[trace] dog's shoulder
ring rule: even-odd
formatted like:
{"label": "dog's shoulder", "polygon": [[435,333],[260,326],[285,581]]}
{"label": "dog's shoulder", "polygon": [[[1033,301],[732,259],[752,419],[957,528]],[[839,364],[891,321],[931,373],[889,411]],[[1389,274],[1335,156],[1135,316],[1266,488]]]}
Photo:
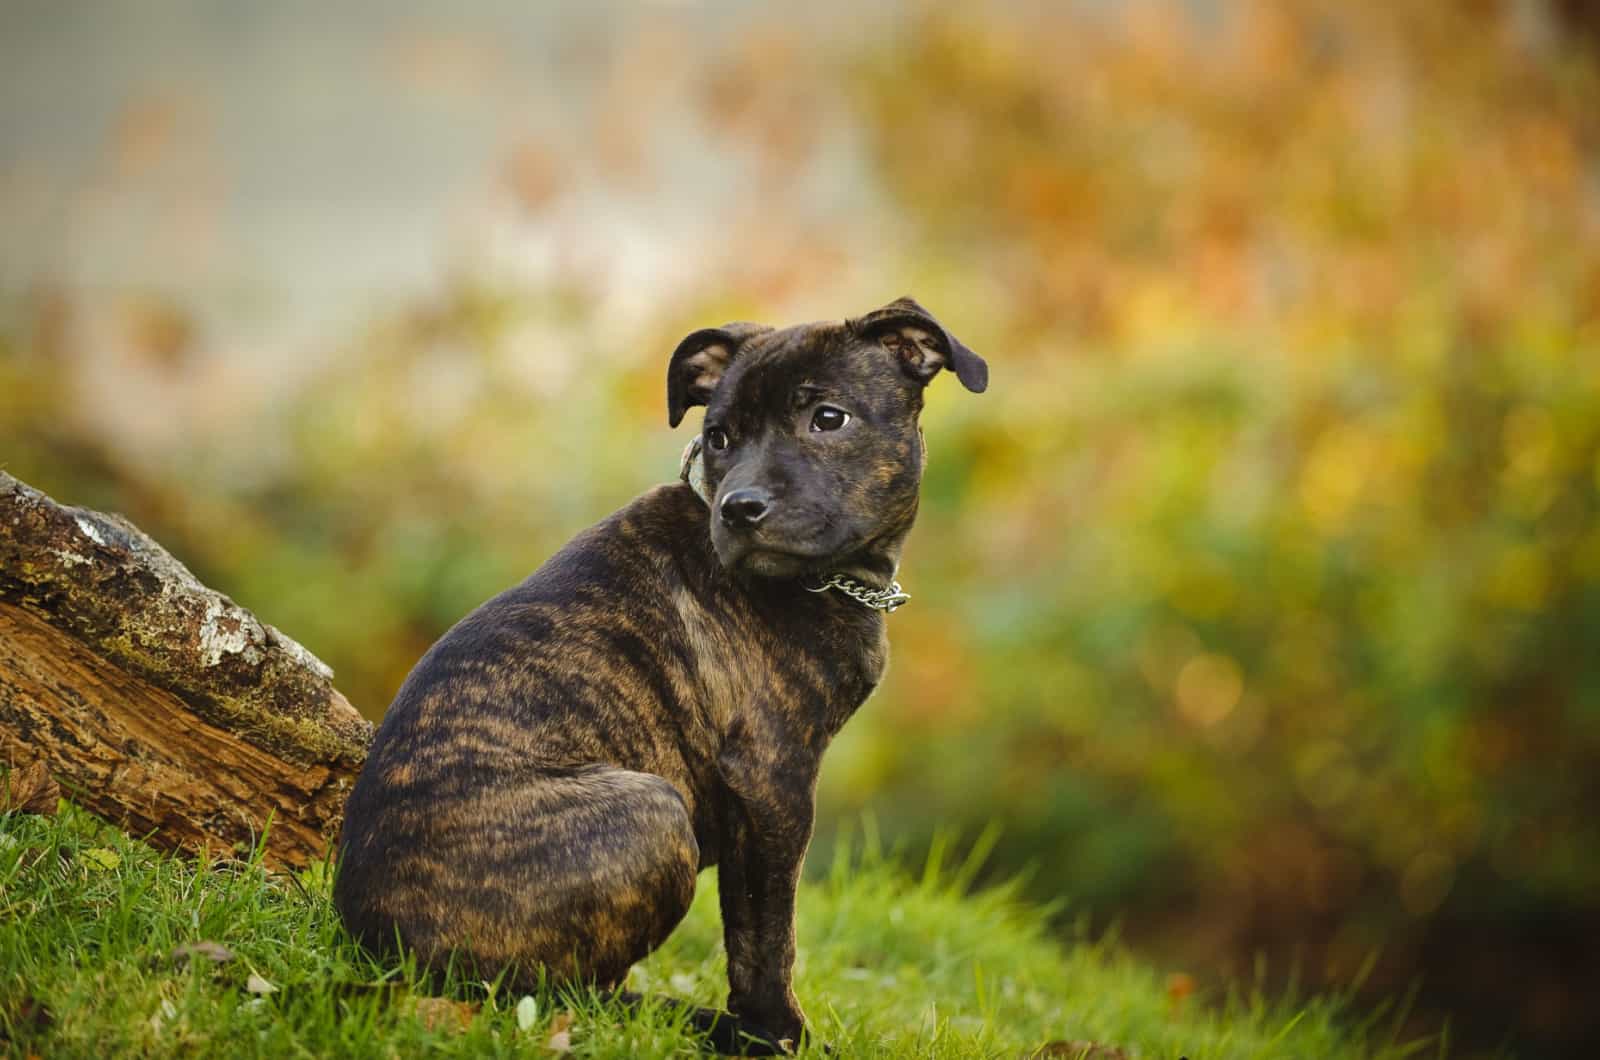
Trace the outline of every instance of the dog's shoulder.
{"label": "dog's shoulder", "polygon": [[487,601],[470,619],[484,611],[495,612],[535,603],[556,605],[578,603],[585,599],[612,594],[649,593],[685,563],[703,567],[715,558],[708,541],[706,508],[690,488],[681,483],[653,487],[607,517],[576,534],[523,581]]}

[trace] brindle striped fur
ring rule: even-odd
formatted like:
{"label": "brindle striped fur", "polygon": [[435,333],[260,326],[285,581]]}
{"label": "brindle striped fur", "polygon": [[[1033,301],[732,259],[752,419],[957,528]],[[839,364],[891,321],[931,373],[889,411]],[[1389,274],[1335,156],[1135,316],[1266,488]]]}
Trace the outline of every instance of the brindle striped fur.
{"label": "brindle striped fur", "polygon": [[[397,939],[433,968],[454,957],[485,977],[505,971],[518,987],[540,978],[613,986],[670,933],[689,907],[698,871],[718,864],[731,994],[716,1045],[769,1051],[801,1036],[804,1017],[792,991],[795,889],[812,828],[814,787],[823,750],[880,679],[888,656],[884,617],[836,593],[810,594],[801,583],[816,574],[841,570],[878,585],[891,579],[914,515],[924,455],[918,423],[923,388],[940,367],[952,368],[970,389],[984,389],[987,367],[914,303],[905,298],[857,320],[775,329],[743,324],[696,332],[680,345],[669,368],[669,417],[675,426],[690,404],[707,404],[706,424],[729,432],[725,450],[706,453],[706,486],[714,511],[683,483],[656,488],[577,537],[530,577],[466,616],[424,655],[390,706],[348,805],[334,899],[349,928],[370,948],[389,949]],[[717,506],[735,488],[755,488],[771,500],[770,512],[754,527],[720,519]],[[808,427],[818,402],[850,412],[847,427],[824,434]]]}

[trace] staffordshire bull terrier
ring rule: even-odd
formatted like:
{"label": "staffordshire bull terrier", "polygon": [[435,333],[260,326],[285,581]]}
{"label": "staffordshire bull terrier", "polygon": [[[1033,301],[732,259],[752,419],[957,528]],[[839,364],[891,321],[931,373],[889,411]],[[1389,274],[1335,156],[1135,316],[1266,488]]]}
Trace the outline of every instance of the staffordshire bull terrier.
{"label": "staffordshire bull terrier", "polygon": [[456,966],[524,988],[542,981],[619,988],[630,967],[662,942],[688,910],[699,871],[717,865],[729,980],[728,1013],[697,1013],[719,1051],[783,1052],[799,1044],[806,1021],[792,988],[796,888],[813,825],[815,787],[823,751],[880,680],[887,659],[886,614],[908,599],[895,580],[901,548],[916,516],[925,451],[919,423],[926,385],[946,369],[973,393],[987,388],[987,365],[914,300],[903,298],[855,319],[777,328],[741,322],[693,332],[678,345],[667,368],[668,420],[676,428],[691,406],[706,406],[701,434],[685,456],[683,482],[655,488],[579,535],[532,575],[463,618],[422,657],[389,707],[349,800],[341,840],[334,902],[352,933],[371,950],[409,949],[427,967]]}

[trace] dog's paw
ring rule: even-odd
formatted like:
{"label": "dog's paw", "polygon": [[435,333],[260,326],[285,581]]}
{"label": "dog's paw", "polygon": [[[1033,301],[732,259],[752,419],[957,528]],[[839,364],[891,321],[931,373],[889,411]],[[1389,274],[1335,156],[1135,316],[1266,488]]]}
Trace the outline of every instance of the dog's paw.
{"label": "dog's paw", "polygon": [[732,1050],[725,1055],[754,1057],[775,1056],[792,1056],[799,1052],[804,1038],[779,1037],[746,1024],[738,1032],[739,1039]]}
{"label": "dog's paw", "polygon": [[[788,1056],[797,1054],[810,1040],[805,1030],[785,1034],[772,1031],[761,1024],[748,1018],[721,1012],[713,1024],[706,1028],[708,1041],[721,1055],[756,1057],[767,1056]],[[821,1050],[827,1055],[833,1051],[824,1045]]]}
{"label": "dog's paw", "polygon": [[739,1025],[743,1048],[730,1054],[746,1056],[785,1056],[794,1055],[806,1048],[813,1055],[833,1056],[837,1051],[829,1044],[818,1042],[806,1028],[794,1035],[780,1035],[762,1030],[759,1025],[738,1017],[733,1017]]}

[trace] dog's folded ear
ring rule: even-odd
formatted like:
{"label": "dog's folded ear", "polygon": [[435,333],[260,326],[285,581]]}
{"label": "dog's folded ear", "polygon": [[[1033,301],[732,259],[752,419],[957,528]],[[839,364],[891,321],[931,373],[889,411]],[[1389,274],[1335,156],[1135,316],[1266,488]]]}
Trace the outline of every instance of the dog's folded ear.
{"label": "dog's folded ear", "polygon": [[742,345],[754,336],[771,331],[772,327],[746,322],[735,322],[716,328],[700,329],[685,337],[676,348],[669,363],[667,386],[669,426],[677,427],[689,407],[707,404],[725,372]]}
{"label": "dog's folded ear", "polygon": [[928,310],[909,297],[903,297],[848,323],[852,330],[862,338],[875,340],[897,356],[906,372],[924,385],[942,368],[950,368],[969,391],[980,393],[987,389],[988,367],[984,360],[947,331]]}

